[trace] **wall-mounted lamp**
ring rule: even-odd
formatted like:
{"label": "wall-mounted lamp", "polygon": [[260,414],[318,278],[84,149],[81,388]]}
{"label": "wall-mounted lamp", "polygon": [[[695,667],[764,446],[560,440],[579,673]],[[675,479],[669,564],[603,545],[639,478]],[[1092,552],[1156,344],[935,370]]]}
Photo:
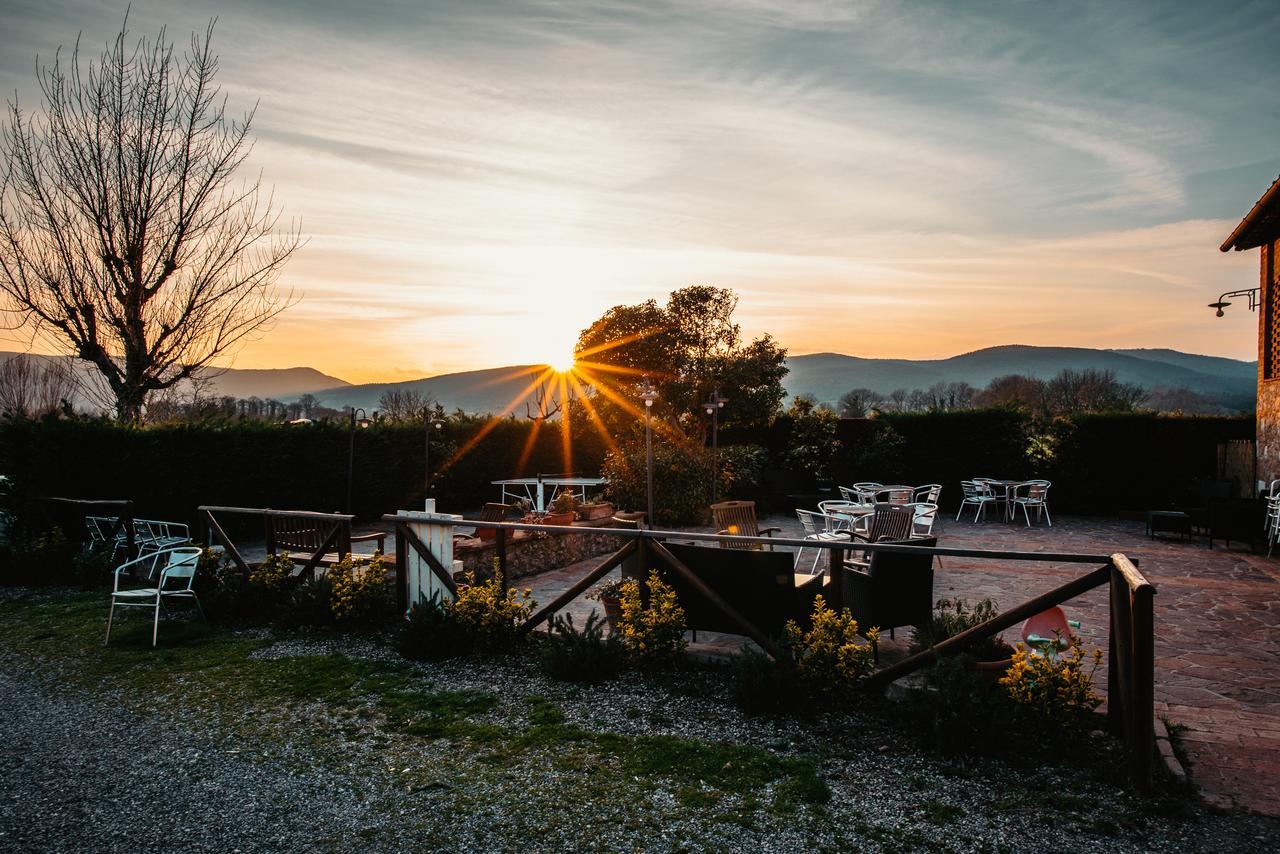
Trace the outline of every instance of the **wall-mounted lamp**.
{"label": "wall-mounted lamp", "polygon": [[1260,288],[1250,288],[1223,293],[1216,302],[1208,304],[1210,308],[1216,309],[1216,317],[1223,317],[1225,308],[1233,304],[1227,298],[1247,296],[1249,311],[1256,311],[1260,297]]}

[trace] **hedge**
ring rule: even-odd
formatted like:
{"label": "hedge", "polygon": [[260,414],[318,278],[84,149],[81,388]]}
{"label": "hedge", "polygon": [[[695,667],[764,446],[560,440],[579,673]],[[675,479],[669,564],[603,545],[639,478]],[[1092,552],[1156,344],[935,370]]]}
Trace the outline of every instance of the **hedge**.
{"label": "hedge", "polygon": [[[138,515],[193,522],[200,504],[339,512],[345,509],[350,432],[344,423],[319,423],[296,427],[250,422],[221,425],[180,425],[132,428],[101,421],[57,420],[40,421],[6,420],[0,423],[0,472],[11,478],[12,505],[19,519],[35,510],[37,496],[133,499]],[[433,493],[441,508],[456,512],[498,499],[500,492],[490,481],[512,477],[527,442],[533,441],[523,473],[563,472],[560,429],[553,427],[536,431],[531,421],[506,419],[496,422],[477,444],[445,469],[444,462],[478,433],[482,423],[448,423],[432,443]],[[424,496],[423,431],[418,425],[379,424],[355,432],[353,511],[366,520],[400,508],[421,507]],[[598,472],[605,451],[600,439],[581,435],[573,440],[575,470]]]}

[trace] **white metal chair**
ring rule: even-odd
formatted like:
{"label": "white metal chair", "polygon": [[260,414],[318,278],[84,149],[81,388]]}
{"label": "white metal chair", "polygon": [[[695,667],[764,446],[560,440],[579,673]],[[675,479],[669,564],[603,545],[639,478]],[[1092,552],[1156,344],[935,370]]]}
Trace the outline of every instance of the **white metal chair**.
{"label": "white metal chair", "polygon": [[[848,540],[848,536],[842,532],[846,530],[847,519],[818,512],[797,509],[796,513],[805,534],[804,539],[827,542],[835,540]],[[809,574],[818,574],[817,568],[823,553],[823,549],[816,549],[817,553]],[[796,552],[795,567],[799,566],[802,553],[806,549],[802,548]]]}
{"label": "white metal chair", "polygon": [[911,505],[914,513],[911,538],[919,538],[932,536],[938,512],[938,506],[932,503],[918,502]]}
{"label": "white metal chair", "polygon": [[[202,550],[197,547],[182,547],[153,552],[126,562],[116,568],[106,636],[104,644],[109,643],[115,608],[119,606],[149,608],[154,609],[153,632],[153,648],[157,643],[160,611],[167,599],[183,598],[193,600],[203,618],[203,609],[193,589],[194,580]],[[148,580],[154,580],[155,586],[122,590],[120,586],[121,578],[125,570],[149,563]]]}
{"label": "white metal chair", "polygon": [[926,484],[915,488],[913,499],[913,503],[921,503],[938,504],[942,488],[942,484]]}
{"label": "white metal chair", "polygon": [[186,545],[191,543],[188,526],[184,524],[159,520],[135,519],[135,539],[140,556],[146,554]]}
{"label": "white metal chair", "polygon": [[881,488],[882,484],[875,482],[858,482],[849,487],[840,487],[841,496],[849,501],[868,504],[875,503],[877,490]]}
{"label": "white metal chair", "polygon": [[1037,523],[1043,517],[1051,527],[1052,523],[1047,504],[1047,493],[1052,483],[1046,480],[1034,480],[1012,485],[1009,489],[1009,496],[1008,500],[1011,510],[1011,519],[1015,516],[1019,506],[1023,510],[1027,526],[1031,525],[1029,510],[1034,507],[1037,511]]}
{"label": "white metal chair", "polygon": [[1280,494],[1273,494],[1266,498],[1266,511],[1265,530],[1268,543],[1268,558],[1272,555],[1273,549],[1280,537]]}
{"label": "white metal chair", "polygon": [[128,535],[123,525],[112,535],[113,531],[119,523],[119,517],[97,516],[86,516],[85,521],[89,539],[88,546],[92,549],[103,547],[109,544],[113,547],[112,559],[118,553],[124,553],[127,558],[128,544]]}
{"label": "white metal chair", "polygon": [[956,517],[957,522],[967,506],[972,505],[976,507],[974,521],[977,522],[980,517],[985,517],[985,509],[987,505],[996,502],[997,498],[994,494],[989,484],[974,480],[961,481],[963,499]]}
{"label": "white metal chair", "polygon": [[908,504],[914,501],[915,488],[904,485],[886,485],[876,490],[876,503],[901,504]]}

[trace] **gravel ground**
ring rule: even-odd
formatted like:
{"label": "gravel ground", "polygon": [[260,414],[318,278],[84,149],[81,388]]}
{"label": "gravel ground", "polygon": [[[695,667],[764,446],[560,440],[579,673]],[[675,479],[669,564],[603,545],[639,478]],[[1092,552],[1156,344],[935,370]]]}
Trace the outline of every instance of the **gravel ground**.
{"label": "gravel ground", "polygon": [[[662,734],[754,745],[781,755],[819,754],[821,773],[833,792],[830,804],[779,812],[761,807],[743,819],[741,795],[729,794],[700,808],[676,797],[680,783],[621,775],[615,760],[575,746],[525,752],[511,762],[496,763],[468,744],[396,734],[382,727],[377,717],[314,703],[271,709],[247,707],[230,712],[194,704],[138,710],[123,697],[75,690],[51,667],[0,647],[0,849],[28,851],[167,851],[423,850],[802,850],[1271,851],[1277,848],[1277,822],[1252,816],[1214,814],[1187,800],[1152,815],[1121,790],[1068,769],[1013,768],[995,761],[956,765],[921,752],[874,715],[838,715],[797,722],[744,718],[726,699],[723,675],[699,670],[663,680],[630,676],[594,689],[546,681],[528,661],[465,661],[419,666],[434,690],[480,689],[497,695],[498,706],[474,719],[516,729],[525,724],[531,694],[547,698],[583,729],[627,735]],[[318,634],[285,636],[255,654],[273,659],[341,652],[352,657],[396,658],[379,639]],[[1063,807],[1045,807],[1061,792]]]}

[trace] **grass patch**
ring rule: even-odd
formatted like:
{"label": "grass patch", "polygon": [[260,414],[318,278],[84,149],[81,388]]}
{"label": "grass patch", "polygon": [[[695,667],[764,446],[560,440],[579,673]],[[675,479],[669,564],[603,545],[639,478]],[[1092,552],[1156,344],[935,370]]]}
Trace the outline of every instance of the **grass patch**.
{"label": "grass patch", "polygon": [[363,731],[378,737],[387,732],[426,738],[445,738],[483,748],[482,761],[499,766],[513,763],[530,751],[549,751],[561,769],[590,776],[600,759],[614,764],[628,776],[673,782],[680,803],[698,809],[716,806],[727,793],[753,800],[772,785],[774,809],[789,810],[800,804],[820,805],[832,796],[811,758],[779,756],[759,748],[667,736],[632,736],[590,732],[567,722],[561,708],[543,696],[529,696],[524,722],[497,723],[474,720],[498,707],[498,697],[483,691],[439,691],[409,664],[350,658],[339,653],[274,659],[252,656],[272,641],[246,637],[193,620],[163,622],[158,649],[150,647],[151,623],[135,616],[118,625],[109,646],[102,646],[106,608],[101,594],[77,594],[58,597],[38,596],[0,603],[0,641],[34,660],[56,663],[60,677],[94,690],[120,690],[146,706],[163,697],[167,705],[206,702],[245,721],[261,717],[243,714],[254,707],[277,710],[298,703],[321,703],[352,718],[337,731],[353,738]]}

